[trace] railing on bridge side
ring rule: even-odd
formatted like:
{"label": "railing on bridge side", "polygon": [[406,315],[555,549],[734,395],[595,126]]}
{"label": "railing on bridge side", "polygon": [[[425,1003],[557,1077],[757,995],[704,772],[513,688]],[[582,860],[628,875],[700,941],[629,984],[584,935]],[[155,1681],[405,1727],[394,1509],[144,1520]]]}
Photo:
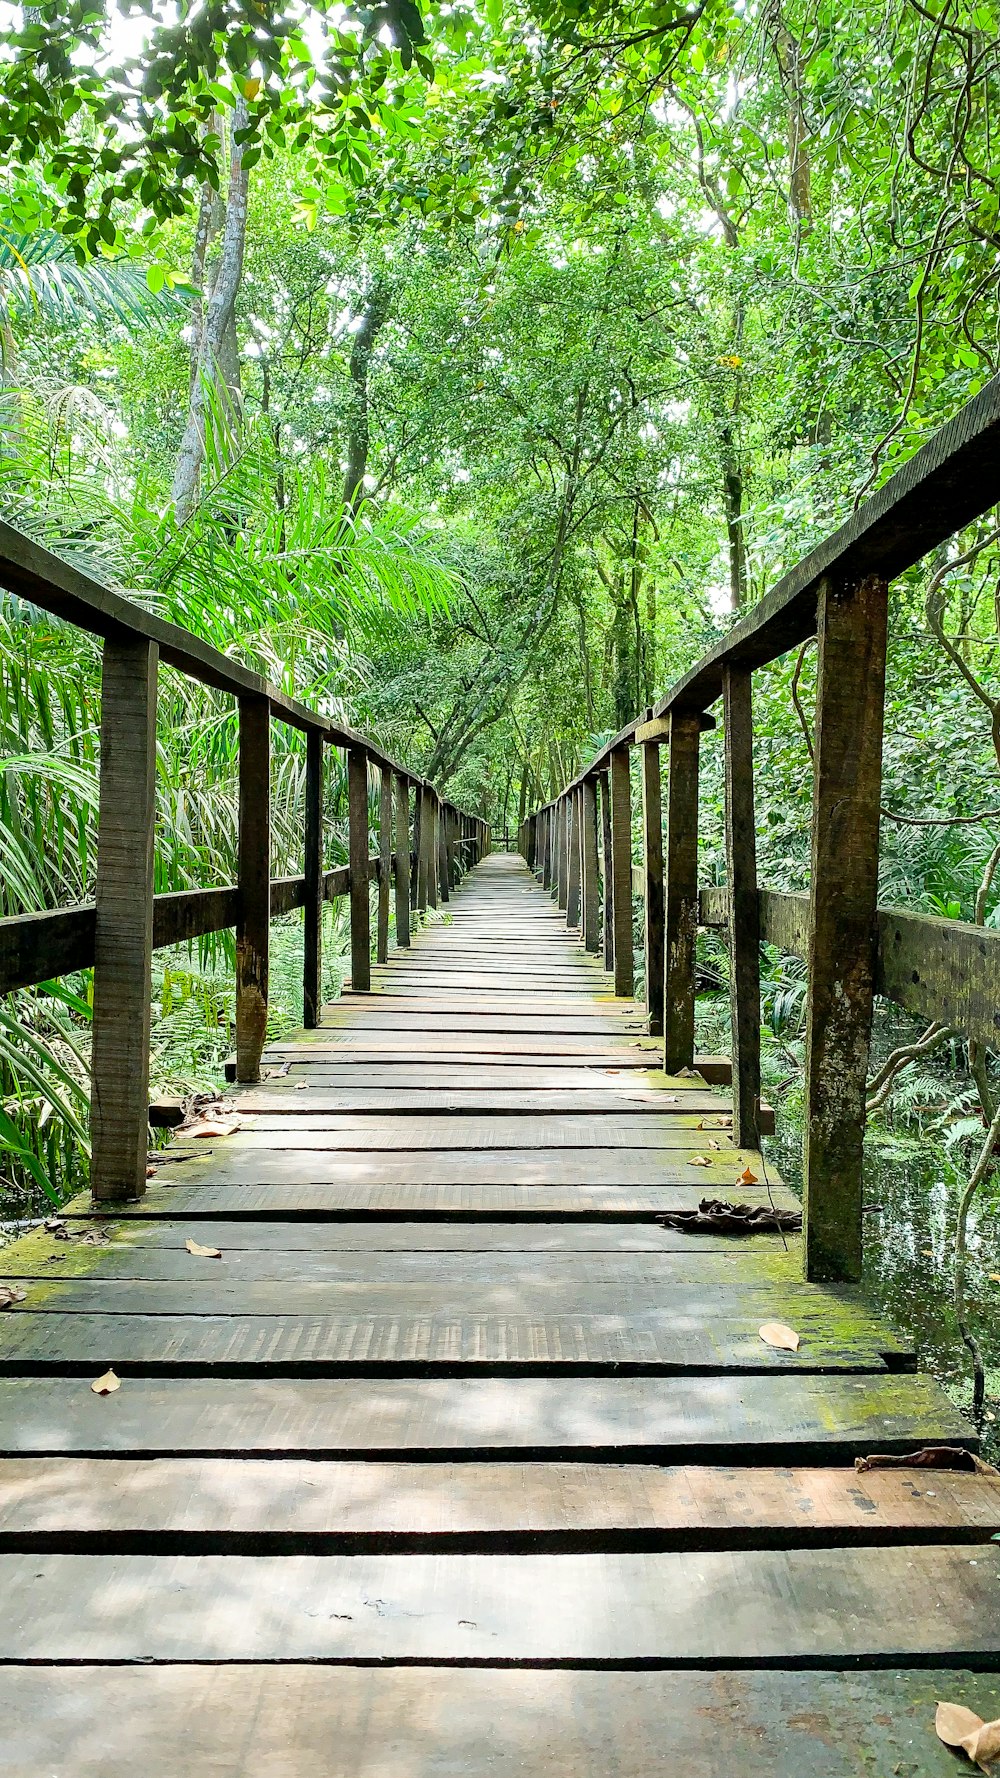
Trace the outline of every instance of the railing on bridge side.
{"label": "railing on bridge side", "polygon": [[[698,923],[726,931],[730,952],[734,1134],[737,1144],[757,1146],[760,1084],[760,941],[807,958],[804,1166],[804,1264],[809,1279],[857,1280],[862,1258],[862,1149],[873,999],[876,993],[985,1045],[1000,1042],[1000,932],[876,905],[889,582],[1000,500],[1000,377],[968,404],[839,529],[818,546],[650,709],[623,729],[551,803],[529,815],[519,829],[519,848],[593,953],[602,950],[619,996],[634,988],[632,823],[629,747],[641,753],[646,1004],[651,1034],[663,1035],[666,1070],[692,1066],[694,1056],[695,944]],[[818,639],[810,893],[790,896],[757,887],[751,674],[814,637]],[[708,708],[722,698],[724,727],[727,888],[699,889],[697,874],[699,735],[715,725]],[[667,747],[666,804],[661,799],[660,745]]]}
{"label": "railing on bridge side", "polygon": [[[391,759],[368,737],[318,714],[182,627],[163,620],[84,574],[9,526],[0,523],[0,586],[103,640],[96,901],[73,907],[0,919],[0,992],[6,993],[88,967],[94,967],[91,1122],[93,1194],[103,1202],[142,1197],[146,1185],[152,950],[236,927],[236,1079],[258,1081],[268,1013],[269,919],[301,906],[304,910],[304,1023],[314,1028],[320,1016],[322,903],[346,895],[350,898],[351,987],[362,992],[371,988],[371,880],[378,881],[375,952],[381,963],[388,953],[390,891],[394,889],[396,942],[410,943],[411,913],[445,901],[465,866],[477,862],[491,844],[487,823],[439,796],[433,785]],[[238,880],[235,885],[154,895],[154,849],[157,676],[160,661],[237,699],[239,726]],[[300,876],[271,879],[270,725],[273,718],[306,734],[304,873]],[[344,748],[348,775],[349,864],[333,871],[323,869],[324,747]],[[379,773],[379,852],[369,852],[369,771]]]}

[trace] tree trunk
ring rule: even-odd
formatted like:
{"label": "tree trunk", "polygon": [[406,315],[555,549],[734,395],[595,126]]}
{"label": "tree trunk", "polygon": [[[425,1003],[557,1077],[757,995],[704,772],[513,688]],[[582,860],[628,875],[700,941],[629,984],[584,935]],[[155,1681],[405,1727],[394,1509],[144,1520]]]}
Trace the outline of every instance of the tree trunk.
{"label": "tree trunk", "polygon": [[246,126],[246,106],[241,100],[233,112],[229,184],[220,254],[211,292],[205,305],[192,384],[188,418],[178,453],[172,495],[178,522],[184,523],[197,504],[201,471],[205,455],[205,410],[206,382],[227,390],[227,404],[234,418],[238,416],[238,359],[235,334],[235,307],[243,272],[247,223],[248,171],[243,167],[242,149],[235,135]]}
{"label": "tree trunk", "polygon": [[369,450],[369,373],[372,353],[377,336],[389,317],[392,291],[385,274],[379,270],[374,276],[368,288],[358,327],[354,333],[349,368],[351,390],[347,426],[345,478],[343,500],[346,516],[353,516],[363,497]]}

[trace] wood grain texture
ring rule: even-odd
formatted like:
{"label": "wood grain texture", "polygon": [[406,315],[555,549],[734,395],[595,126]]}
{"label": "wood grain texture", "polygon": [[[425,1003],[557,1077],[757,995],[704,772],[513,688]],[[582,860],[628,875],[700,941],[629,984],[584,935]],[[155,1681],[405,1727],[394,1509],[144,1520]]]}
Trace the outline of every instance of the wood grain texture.
{"label": "wood grain texture", "polygon": [[669,1072],[692,1066],[694,1051],[694,966],[698,908],[697,887],[698,795],[700,724],[697,717],[687,713],[671,713],[667,797],[665,879],[664,1060]]}
{"label": "wood grain texture", "polygon": [[409,949],[411,942],[410,919],[410,832],[409,787],[405,778],[397,774],[394,781],[395,845],[393,866],[395,897],[395,941],[398,948]]}
{"label": "wood grain texture", "polygon": [[321,735],[311,731],[307,739],[305,816],[303,993],[303,1023],[306,1028],[315,1028],[319,1023],[322,1000],[323,815],[324,742]]}
{"label": "wood grain texture", "polygon": [[366,992],[370,985],[370,901],[368,868],[369,846],[368,771],[367,755],[360,749],[352,748],[348,757],[351,981],[356,992]]}
{"label": "wood grain texture", "polygon": [[645,1000],[650,1036],[663,1035],[664,976],[664,887],[663,816],[659,743],[650,740],[641,747],[642,813],[643,823],[643,867]]}
{"label": "wood grain texture", "polygon": [[259,1078],[260,1058],[266,1034],[269,982],[270,856],[270,712],[266,700],[243,698],[239,706],[239,802],[238,861],[239,905],[236,939],[236,1030],[237,1080],[252,1083]]}
{"label": "wood grain texture", "polygon": [[631,802],[629,755],[627,748],[619,748],[612,753],[609,773],[611,828],[612,913],[614,936],[614,974],[615,994],[630,998],[634,985],[634,967],[632,913]]}
{"label": "wood grain texture", "polygon": [[725,723],[725,823],[727,864],[733,1102],[734,1139],[754,1147],[759,1143],[758,1104],[760,1092],[760,934],[756,858],[752,697],[750,673],[726,666],[722,679]]}

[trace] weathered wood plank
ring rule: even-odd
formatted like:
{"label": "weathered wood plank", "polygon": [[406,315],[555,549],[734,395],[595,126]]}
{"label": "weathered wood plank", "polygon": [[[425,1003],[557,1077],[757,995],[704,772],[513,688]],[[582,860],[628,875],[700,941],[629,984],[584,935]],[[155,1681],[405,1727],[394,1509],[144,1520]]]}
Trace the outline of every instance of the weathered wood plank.
{"label": "weathered wood plank", "polygon": [[870,577],[855,583],[825,581],[819,597],[819,640],[806,1031],[804,1177],[805,1268],[812,1279],[860,1278],[862,1255],[862,1156],[867,1072],[875,973],[875,936],[887,621],[887,583]]}
{"label": "weathered wood plank", "polygon": [[112,1401],[96,1397],[74,1377],[0,1378],[0,1452],[4,1455],[254,1455],[357,1457],[590,1459],[623,1461],[839,1464],[874,1450],[899,1454],[939,1442],[974,1447],[973,1430],[930,1379],[914,1375],[813,1375],[775,1374],[704,1377],[493,1377],[487,1390],[479,1378],[385,1379],[245,1378],[236,1390],[225,1377],[131,1377]]}
{"label": "weathered wood plank", "polygon": [[963,1670],[848,1672],[651,1672],[436,1668],[432,1685],[420,1667],[343,1666],[333,1682],[323,1665],[284,1663],[278,1684],[271,1665],[80,1666],[0,1668],[0,1709],[6,1732],[0,1768],[6,1778],[53,1772],[79,1778],[133,1778],[137,1770],[159,1776],[189,1771],[229,1778],[265,1771],[269,1778],[314,1778],[320,1771],[341,1778],[383,1778],[403,1749],[418,1748],[421,1778],[453,1778],[456,1773],[488,1773],[496,1778],[600,1778],[627,1769],[643,1778],[718,1778],[720,1745],[740,1778],[857,1777],[859,1755],[878,1773],[905,1772],[907,1778],[954,1778],[955,1759],[932,1732],[936,1698],[949,1698],[986,1717],[994,1706],[990,1678]]}
{"label": "weathered wood plank", "polygon": [[156,644],[143,640],[115,638],[105,642],[102,673],[100,794],[95,922],[95,962],[92,1052],[92,1184],[95,1196],[104,1201],[137,1198],[145,1191],[150,1028],[150,978],[153,916],[153,842],[155,815],[156,718],[158,661]]}
{"label": "weathered wood plank", "polygon": [[871,1662],[991,1665],[1000,1657],[1000,1619],[995,1608],[995,1574],[969,1560],[967,1544],[880,1550],[877,1563],[865,1549],[527,1556],[331,1556],[320,1564],[310,1557],[98,1557],[38,1553],[0,1556],[0,1579],[7,1608],[0,1623],[0,1658],[20,1660],[321,1660],[330,1662],[417,1659],[466,1664],[474,1660],[715,1665],[736,1660],[826,1667]]}

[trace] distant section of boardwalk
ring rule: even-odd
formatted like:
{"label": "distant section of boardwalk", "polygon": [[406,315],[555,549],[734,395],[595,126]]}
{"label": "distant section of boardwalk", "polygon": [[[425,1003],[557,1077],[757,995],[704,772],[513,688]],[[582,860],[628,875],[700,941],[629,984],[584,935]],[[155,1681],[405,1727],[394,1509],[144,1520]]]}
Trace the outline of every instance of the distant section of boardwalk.
{"label": "distant section of boardwalk", "polygon": [[[698,1077],[665,1077],[637,1004],[619,999],[519,858],[488,857],[411,947],[374,970],[372,994],[345,993],[317,1029],[271,1047],[264,1084],[239,1092],[236,1133],[174,1145],[144,1200],[99,1221],[82,1200],[66,1214],[70,1238],[36,1232],[0,1256],[6,1281],[26,1294],[0,1323],[0,1778],[330,1778],[676,1778],[927,1777],[956,1770],[931,1727],[938,1695],[1000,1716],[1000,1487],[989,1475],[917,1468],[855,1472],[855,1457],[977,1444],[971,1428],[855,1292],[803,1284],[796,1238],[675,1233],[656,1219],[709,1195],[790,1207],[794,1200],[757,1153],[732,1146],[723,1098]],[[791,1326],[802,1342],[793,1354],[760,1339],[766,1322]],[[88,1385],[111,1365],[123,1383],[103,1398]]]}

